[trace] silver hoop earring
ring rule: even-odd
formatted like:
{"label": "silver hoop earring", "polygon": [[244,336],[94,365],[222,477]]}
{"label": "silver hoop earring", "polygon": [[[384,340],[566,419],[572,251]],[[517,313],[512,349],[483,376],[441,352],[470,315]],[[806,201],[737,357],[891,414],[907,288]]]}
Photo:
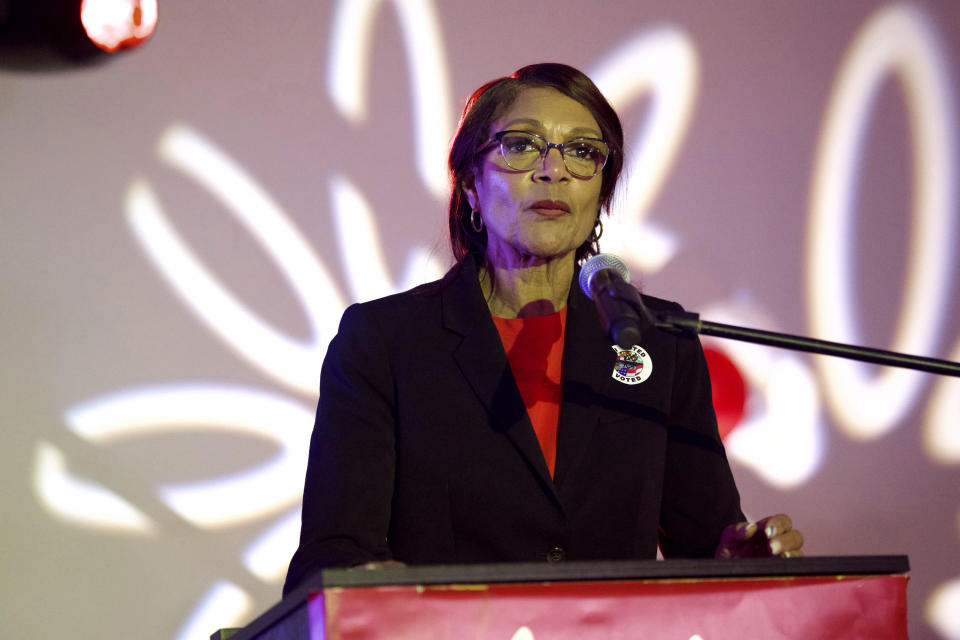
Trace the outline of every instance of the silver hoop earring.
{"label": "silver hoop earring", "polygon": [[484,223],[479,211],[475,209],[471,211],[470,218],[470,222],[471,226],[476,233],[480,233],[483,229]]}

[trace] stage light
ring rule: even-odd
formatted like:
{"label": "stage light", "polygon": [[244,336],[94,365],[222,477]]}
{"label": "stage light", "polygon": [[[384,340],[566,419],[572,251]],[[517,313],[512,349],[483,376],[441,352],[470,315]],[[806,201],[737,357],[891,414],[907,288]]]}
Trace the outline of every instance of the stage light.
{"label": "stage light", "polygon": [[137,47],[151,36],[156,25],[158,13],[157,0],[82,0],[80,10],[80,20],[86,34],[92,43],[107,52],[115,52],[121,49]]}
{"label": "stage light", "polygon": [[26,71],[41,71],[103,62],[116,52],[137,47],[150,38],[157,24],[159,0],[0,0],[0,67]]}

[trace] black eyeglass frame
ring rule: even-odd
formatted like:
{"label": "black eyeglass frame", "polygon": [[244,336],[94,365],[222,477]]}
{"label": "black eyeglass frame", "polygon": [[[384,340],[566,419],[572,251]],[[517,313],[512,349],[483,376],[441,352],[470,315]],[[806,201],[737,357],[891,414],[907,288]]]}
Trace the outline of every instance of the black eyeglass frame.
{"label": "black eyeglass frame", "polygon": [[[536,163],[531,168],[521,169],[510,165],[503,147],[503,137],[509,134],[522,134],[538,138],[544,142],[544,148],[540,154],[540,162],[543,163],[551,148],[556,148],[560,153],[565,167],[573,175],[579,178],[587,179],[592,178],[601,173],[606,165],[611,155],[615,153],[614,147],[608,142],[600,138],[586,137],[582,136],[560,143],[549,142],[541,135],[531,131],[521,130],[505,130],[494,134],[490,140],[479,148],[476,154],[480,155],[488,151],[495,145],[499,147],[500,154],[508,168],[519,172],[532,170]],[[580,141],[600,142],[607,147],[607,151],[601,164],[597,165],[593,174],[585,175],[574,172],[567,164],[567,159],[565,153],[566,147]]]}

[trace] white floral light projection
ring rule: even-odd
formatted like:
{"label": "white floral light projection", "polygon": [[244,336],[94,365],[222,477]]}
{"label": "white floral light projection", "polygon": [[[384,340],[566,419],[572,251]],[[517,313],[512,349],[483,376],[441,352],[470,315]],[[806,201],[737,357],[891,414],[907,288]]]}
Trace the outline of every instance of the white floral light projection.
{"label": "white floral light projection", "polygon": [[[163,621],[144,637],[205,638],[218,628],[242,625],[274,602],[299,533],[299,505],[321,361],[346,305],[394,293],[441,276],[449,263],[445,250],[407,228],[442,228],[447,186],[445,158],[461,100],[477,85],[527,62],[555,57],[578,65],[593,77],[626,122],[628,164],[601,243],[605,251],[621,255],[655,294],[683,298],[707,319],[861,344],[881,333],[895,350],[960,360],[955,286],[958,220],[956,89],[960,56],[940,15],[960,29],[960,11],[947,4],[860,2],[854,15],[824,4],[806,10],[824,19],[842,13],[848,31],[829,31],[836,55],[816,68],[823,91],[811,98],[798,89],[813,127],[790,140],[806,174],[777,173],[769,182],[799,197],[795,238],[741,227],[726,184],[711,184],[695,149],[724,134],[732,113],[710,119],[718,90],[733,102],[753,100],[750,88],[714,76],[730,41],[718,46],[710,31],[757,20],[757,56],[764,56],[762,34],[781,19],[755,1],[726,17],[721,8],[656,6],[670,20],[652,19],[643,7],[597,13],[587,54],[571,59],[584,25],[580,3],[568,3],[570,18],[500,3],[501,12],[423,0],[342,0],[317,7],[290,0],[280,10],[304,16],[265,17],[246,2],[251,18],[234,18],[232,59],[211,46],[228,40],[179,26],[227,19],[220,8],[180,5],[150,44],[160,50],[165,34],[178,35],[235,95],[211,108],[174,74],[166,79],[172,98],[157,107],[159,121],[129,146],[139,154],[120,183],[97,186],[115,206],[104,217],[125,248],[102,259],[112,274],[138,273],[140,280],[112,295],[146,296],[151,342],[173,351],[181,338],[197,356],[197,370],[144,362],[143,372],[106,366],[49,413],[61,415],[57,428],[27,434],[30,502],[68,535],[106,543],[154,544],[197,563],[189,596],[169,597],[143,586]],[[938,527],[936,554],[923,555],[928,542],[875,532],[887,498],[861,486],[833,486],[834,478],[854,484],[883,446],[882,461],[895,460],[893,439],[906,433],[917,443],[916,474],[956,481],[960,456],[960,381],[706,338],[705,349],[727,360],[734,380],[747,390],[724,437],[750,515],[760,515],[750,501],[797,510],[814,554],[858,553],[857,541],[832,535],[865,528],[869,553],[909,553],[917,573],[949,556],[936,580],[914,573],[910,632],[960,639],[960,497],[954,483],[953,514],[931,513],[921,528]],[[903,283],[885,310],[896,326],[867,330],[857,288],[863,285],[859,226],[870,216],[862,189],[878,144],[870,121],[893,85],[905,108],[907,145],[889,144],[908,158],[907,207],[899,216],[906,234]],[[309,124],[287,130],[275,114],[277,143],[242,124],[262,117],[258,105],[284,102],[230,78],[223,70],[299,79],[300,85],[266,82],[265,93],[291,89],[287,102],[314,101],[322,106],[295,112]],[[167,438],[187,451],[201,436],[217,443],[215,473],[140,471],[144,451]],[[773,256],[797,254],[788,284],[768,284],[747,253],[769,242]],[[704,237],[668,211],[692,201],[705,211],[692,217],[706,227],[714,214],[730,218],[729,238]],[[0,86],[45,95],[57,87],[55,79],[0,78]],[[867,494],[845,513],[823,514],[817,502],[844,492]],[[398,219],[406,205],[390,206],[401,182],[409,199],[433,210],[408,221]],[[71,92],[111,83],[110,68],[64,83]],[[278,70],[250,53],[277,54],[243,41],[296,50]],[[27,224],[8,215],[13,201],[2,199],[1,233],[13,238]],[[268,269],[269,286],[252,283],[251,249]],[[30,300],[30,278],[9,277],[16,300]],[[0,623],[3,637],[24,637],[30,621]],[[64,620],[83,619],[84,629],[119,629],[123,624],[90,622],[70,608]],[[106,572],[101,579],[113,593],[125,591],[123,574]],[[223,220],[234,231],[207,232],[195,218]],[[490,60],[482,59],[491,39],[506,41]],[[25,358],[10,366],[10,381],[30,366]],[[786,286],[794,292],[788,305],[770,292]],[[483,20],[473,27],[457,12],[468,9]],[[518,26],[495,18],[522,10]],[[14,330],[31,322],[19,316],[1,326]],[[16,586],[33,599],[43,585]],[[533,638],[537,630],[521,627],[514,638]],[[849,468],[835,456],[861,456]],[[314,40],[285,35],[313,30]],[[198,361],[217,350],[216,365]],[[38,568],[36,582],[56,579]]]}
{"label": "white floral light projection", "polygon": [[[955,105],[951,105],[949,84],[936,37],[924,16],[914,8],[895,5],[876,13],[860,32],[839,72],[821,135],[820,146],[814,172],[811,201],[811,226],[808,246],[810,317],[814,331],[833,340],[855,344],[861,342],[850,303],[855,297],[850,275],[851,255],[857,245],[850,220],[856,213],[857,154],[864,146],[862,139],[872,99],[887,74],[894,74],[903,86],[912,139],[913,165],[912,234],[902,314],[891,349],[911,354],[932,352],[944,320],[940,312],[956,268],[950,256],[951,241],[954,237],[957,199],[955,169],[958,158],[953,137]],[[840,426],[855,437],[874,438],[898,423],[917,396],[925,377],[904,369],[888,369],[872,380],[864,372],[866,367],[846,360],[825,358],[816,360],[826,381],[827,397]]]}

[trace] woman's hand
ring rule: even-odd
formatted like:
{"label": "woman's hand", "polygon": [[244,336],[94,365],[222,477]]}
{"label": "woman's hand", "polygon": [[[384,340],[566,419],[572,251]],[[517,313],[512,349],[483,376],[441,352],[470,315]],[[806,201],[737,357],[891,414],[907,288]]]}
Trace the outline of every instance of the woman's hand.
{"label": "woman's hand", "polygon": [[761,519],[755,523],[741,523],[729,526],[724,530],[716,552],[716,558],[774,557],[797,557],[802,556],[803,535],[793,528],[791,519],[785,513]]}

